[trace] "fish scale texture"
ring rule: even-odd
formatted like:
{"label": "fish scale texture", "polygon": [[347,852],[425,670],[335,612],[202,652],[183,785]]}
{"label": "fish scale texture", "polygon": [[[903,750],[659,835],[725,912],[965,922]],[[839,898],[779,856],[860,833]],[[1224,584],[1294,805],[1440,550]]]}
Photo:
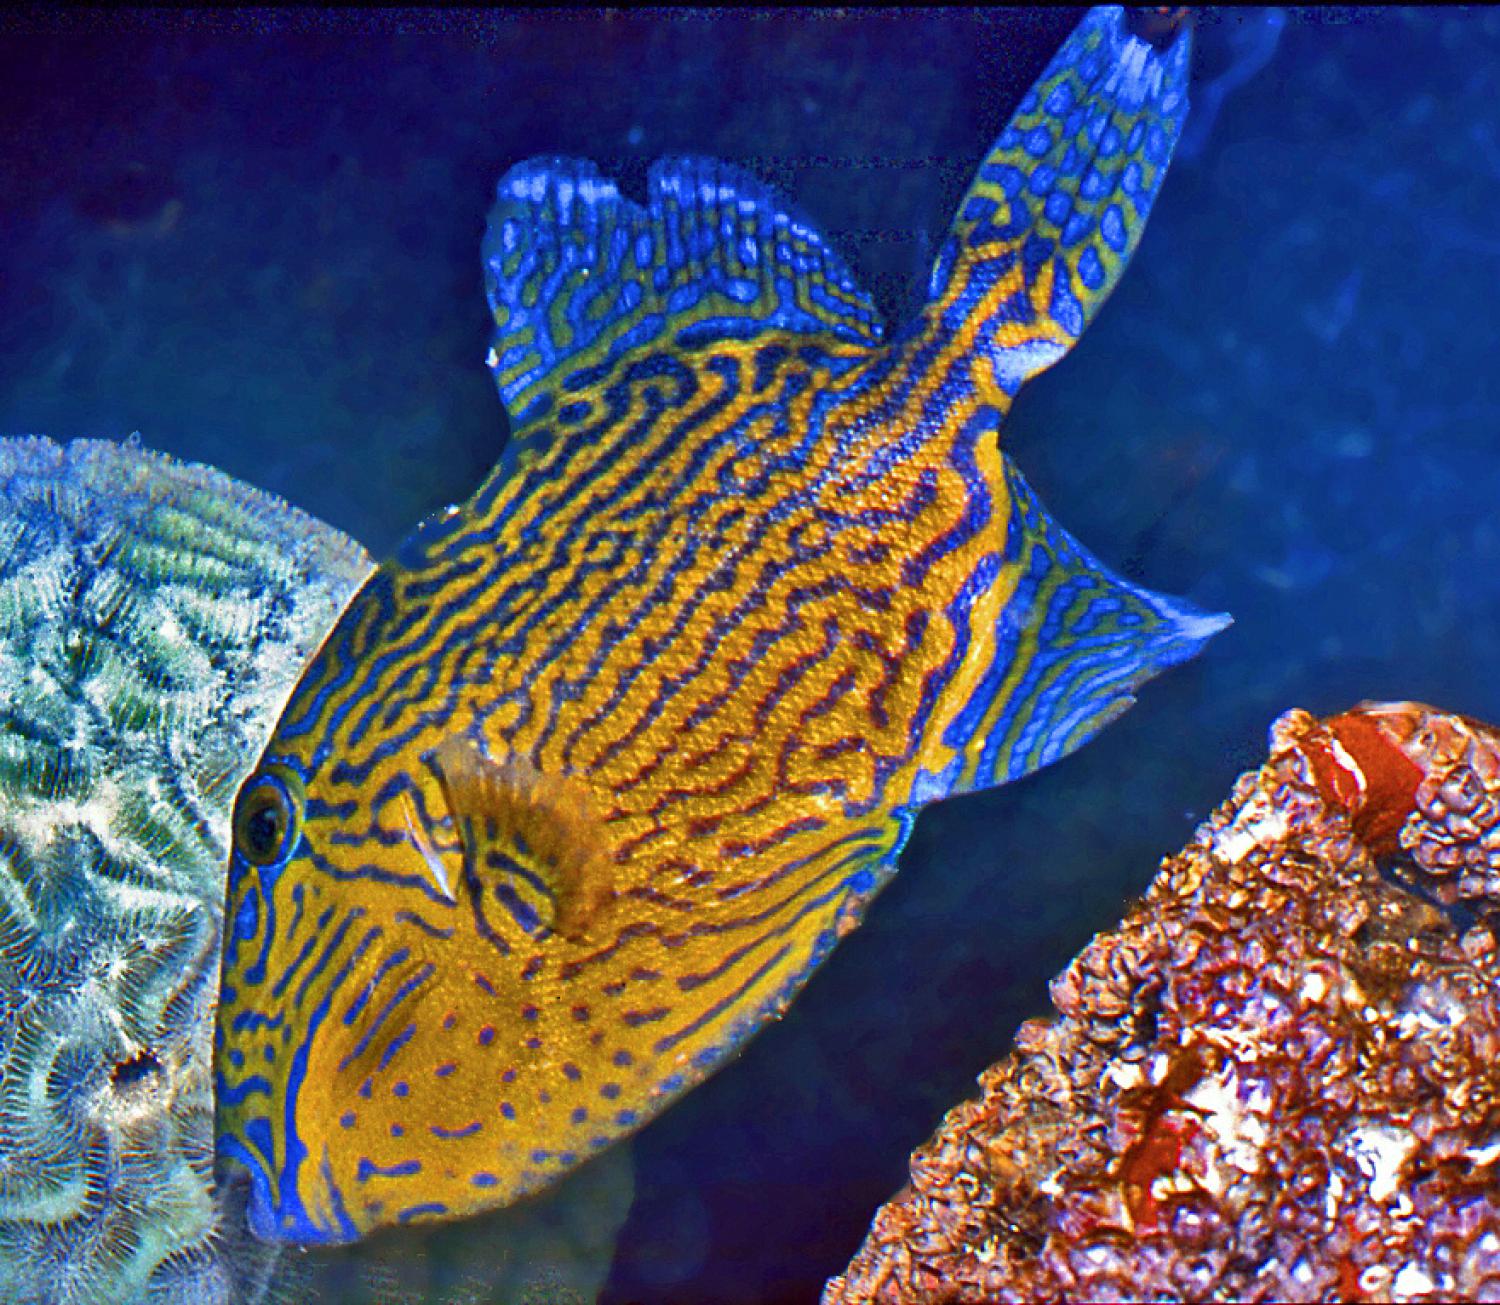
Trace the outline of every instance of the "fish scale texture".
{"label": "fish scale texture", "polygon": [[1099,935],[1051,987],[1057,1017],[1023,1024],[1013,1053],[981,1076],[981,1098],[959,1105],[911,1160],[911,1184],[876,1214],[869,1236],[844,1274],[827,1284],[823,1305],[1032,1301],[1500,1300],[1500,1071],[1500,952],[1493,931],[1495,851],[1500,842],[1500,731],[1416,704],[1367,705],[1324,723],[1294,710],[1273,726],[1271,760],[1247,776],[1114,930]]}
{"label": "fish scale texture", "polygon": [[0,440],[0,1302],[224,1302],[241,1270],[257,1275],[269,1253],[249,1247],[212,1187],[212,1041],[230,805],[297,674],[371,565],[362,549],[336,530],[226,476],[127,444]]}

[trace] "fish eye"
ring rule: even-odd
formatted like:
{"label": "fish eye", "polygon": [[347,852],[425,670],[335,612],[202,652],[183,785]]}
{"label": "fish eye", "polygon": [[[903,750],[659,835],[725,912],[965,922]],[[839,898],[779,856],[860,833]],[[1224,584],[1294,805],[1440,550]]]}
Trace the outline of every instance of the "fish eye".
{"label": "fish eye", "polygon": [[252,864],[262,866],[279,863],[287,857],[299,831],[299,814],[292,794],[281,776],[268,769],[257,773],[241,788],[233,818],[234,850]]}

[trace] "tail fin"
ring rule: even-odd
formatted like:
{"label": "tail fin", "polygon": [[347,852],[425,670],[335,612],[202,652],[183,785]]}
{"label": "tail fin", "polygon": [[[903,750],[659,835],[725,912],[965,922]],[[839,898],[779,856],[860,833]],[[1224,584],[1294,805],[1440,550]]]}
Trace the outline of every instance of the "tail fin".
{"label": "tail fin", "polygon": [[987,358],[997,388],[1007,396],[1070,349],[1113,289],[1138,241],[1186,115],[1190,35],[1184,27],[1160,51],[1117,6],[1092,9],[1032,88],[978,171],[934,265],[920,333],[937,335]]}

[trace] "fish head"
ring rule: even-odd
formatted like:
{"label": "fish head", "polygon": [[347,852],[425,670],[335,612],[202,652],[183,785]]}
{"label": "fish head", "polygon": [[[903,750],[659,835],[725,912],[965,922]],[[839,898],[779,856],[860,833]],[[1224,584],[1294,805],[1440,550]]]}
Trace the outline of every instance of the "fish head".
{"label": "fish head", "polygon": [[[348,640],[370,635],[369,620],[379,616],[387,575],[379,571],[342,616],[294,690],[259,761],[238,792],[232,817],[215,1064],[218,1159],[250,1174],[248,1212],[252,1229],[265,1240],[320,1242],[349,1240],[359,1232],[331,1180],[327,1145],[314,1120],[347,1128],[371,1092],[367,1071],[386,1064],[393,1043],[405,1030],[384,1003],[415,978],[432,977],[420,953],[452,929],[440,916],[452,908],[461,857],[438,777],[422,760],[383,743],[362,752],[363,724],[347,703],[377,700],[379,659],[356,664]],[[434,918],[416,948],[409,937],[425,910]]]}
{"label": "fish head", "polygon": [[398,696],[381,681],[388,638],[384,626],[397,564],[387,561],[349,604],[293,691],[255,769],[241,785],[234,808],[226,895],[225,1002],[246,999],[238,977],[257,985],[291,965],[307,945],[305,926],[332,910],[328,925],[336,927],[342,911],[372,914],[371,883],[408,887],[433,902],[451,905],[462,856],[439,772],[426,753],[387,735]]}
{"label": "fish head", "polygon": [[247,1209],[253,1232],[269,1241],[283,1235],[280,1187],[287,1159],[283,1133],[272,1104],[284,1089],[287,1076],[276,1063],[277,1042],[291,1040],[287,1013],[273,1009],[269,994],[288,991],[282,979],[293,972],[301,915],[310,898],[302,877],[313,847],[307,836],[307,775],[293,760],[263,758],[238,792],[232,818],[219,1008],[215,1039],[216,1123],[219,1155],[249,1174],[253,1185]]}
{"label": "fish head", "polygon": [[[641,1097],[655,1084],[600,1044],[576,1000],[548,999],[566,959],[590,947],[609,917],[608,845],[595,796],[583,778],[541,773],[526,757],[461,731],[403,733],[380,679],[384,643],[372,638],[364,661],[353,664],[345,641],[379,602],[379,578],[350,608],[307,670],[234,808],[215,1062],[218,1158],[250,1175],[249,1223],[265,1239],[308,1244],[351,1241],[381,1224],[443,1218],[533,1190],[573,1164],[574,1142],[545,1145],[550,1136],[582,1134],[579,1151],[628,1127],[614,1101],[635,1071]],[[614,1123],[606,1135],[575,1097],[602,1089]],[[601,1061],[591,1082],[582,1077],[592,1059]]]}

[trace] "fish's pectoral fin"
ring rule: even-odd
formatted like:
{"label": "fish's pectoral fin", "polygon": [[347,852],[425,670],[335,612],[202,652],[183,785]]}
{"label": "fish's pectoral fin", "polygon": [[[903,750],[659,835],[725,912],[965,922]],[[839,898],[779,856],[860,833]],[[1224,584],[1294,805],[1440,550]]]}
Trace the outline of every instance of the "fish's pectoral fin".
{"label": "fish's pectoral fin", "polygon": [[938,335],[983,355],[997,388],[1006,395],[1064,355],[1114,288],[1142,233],[1186,114],[1190,43],[1188,30],[1137,33],[1138,27],[1117,7],[1092,9],[1027,95],[979,168],[932,269],[928,305],[914,331],[919,336]]}
{"label": "fish's pectoral fin", "polygon": [[[966,704],[945,731],[943,743],[962,757],[948,792],[996,786],[1025,775],[1070,753],[1133,704],[1135,688],[1166,668],[1195,656],[1207,639],[1230,624],[1232,619],[1141,588],[1114,574],[1055,522],[1007,457],[1003,460],[1013,509],[1003,562],[1017,570],[1017,585],[1001,616],[991,661]],[[929,795],[942,796],[943,785]]]}
{"label": "fish's pectoral fin", "polygon": [[569,938],[583,937],[612,897],[603,825],[585,787],[574,779],[545,774],[524,758],[513,754],[498,762],[488,758],[472,740],[454,736],[429,753],[429,761],[438,776],[464,850],[464,878],[484,917],[532,936],[555,932]]}
{"label": "fish's pectoral fin", "polygon": [[515,165],[500,179],[483,246],[486,290],[496,326],[488,363],[512,420],[511,446],[518,452],[553,437],[543,417],[568,408],[570,392],[585,390],[624,355],[671,351],[712,339],[741,338],[767,331],[799,333],[873,346],[881,343],[882,325],[873,303],[823,237],[763,183],[736,167],[709,158],[660,159],[650,170],[646,207],[629,200],[589,161],[547,156]]}

